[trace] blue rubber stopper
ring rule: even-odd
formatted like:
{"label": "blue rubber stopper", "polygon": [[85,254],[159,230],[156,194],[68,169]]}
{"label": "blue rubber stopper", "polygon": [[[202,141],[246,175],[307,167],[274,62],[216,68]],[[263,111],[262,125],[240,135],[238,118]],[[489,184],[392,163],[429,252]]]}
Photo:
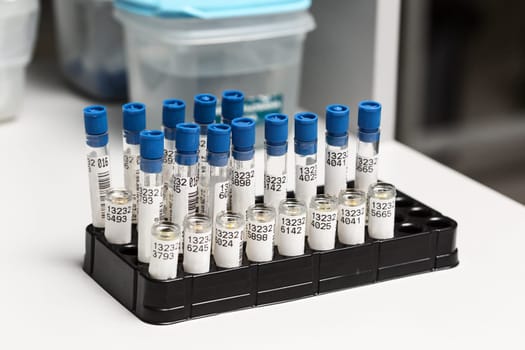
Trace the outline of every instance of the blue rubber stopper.
{"label": "blue rubber stopper", "polygon": [[163,158],[164,146],[164,133],[159,130],[144,130],[140,132],[140,154],[142,158],[146,159],[155,160]]}
{"label": "blue rubber stopper", "polygon": [[358,126],[361,132],[369,132],[373,133],[378,131],[380,126],[381,112],[381,105],[379,102],[368,100],[366,100],[359,103],[358,122]]}
{"label": "blue rubber stopper", "polygon": [[162,120],[163,126],[169,128],[175,128],[177,124],[185,122],[185,108],[186,106],[184,101],[179,99],[167,99],[163,101]]}
{"label": "blue rubber stopper", "polygon": [[295,133],[295,140],[298,142],[313,142],[317,140],[318,124],[318,117],[315,113],[308,112],[297,113],[294,117]]}
{"label": "blue rubber stopper", "polygon": [[288,138],[288,116],[284,114],[277,113],[273,113],[265,116],[265,139],[268,144],[275,145],[279,145],[287,142]]}
{"label": "blue rubber stopper", "polygon": [[236,90],[225,90],[222,95],[221,108],[221,112],[223,120],[230,121],[236,118],[242,117],[244,112],[244,95],[242,91]]}
{"label": "blue rubber stopper", "polygon": [[179,123],[176,127],[176,148],[177,152],[188,153],[197,153],[199,148],[199,144],[200,126],[194,123]]}
{"label": "blue rubber stopper", "polygon": [[108,129],[106,108],[104,106],[96,105],[90,105],[92,106],[85,107],[83,111],[84,117],[85,132],[89,135],[98,135],[102,134],[107,133]]}
{"label": "blue rubber stopper", "polygon": [[194,119],[196,123],[203,124],[210,124],[215,121],[216,113],[216,108],[217,100],[215,96],[211,94],[197,94],[194,99]]}
{"label": "blue rubber stopper", "polygon": [[214,153],[224,153],[229,152],[230,147],[230,143],[231,127],[226,124],[213,124],[208,127],[207,134],[207,151]]}
{"label": "blue rubber stopper", "polygon": [[232,142],[234,149],[241,151],[253,149],[255,142],[255,121],[250,118],[243,117],[241,118],[237,118],[232,120],[231,124],[232,132]]}
{"label": "blue rubber stopper", "polygon": [[349,107],[345,105],[337,104],[333,104],[326,107],[326,132],[332,136],[344,136],[348,135],[349,121]]}
{"label": "blue rubber stopper", "polygon": [[143,103],[135,102],[130,102],[132,103],[127,103],[122,106],[123,120],[123,129],[128,131],[132,131],[139,132],[145,129],[146,125],[146,107]]}

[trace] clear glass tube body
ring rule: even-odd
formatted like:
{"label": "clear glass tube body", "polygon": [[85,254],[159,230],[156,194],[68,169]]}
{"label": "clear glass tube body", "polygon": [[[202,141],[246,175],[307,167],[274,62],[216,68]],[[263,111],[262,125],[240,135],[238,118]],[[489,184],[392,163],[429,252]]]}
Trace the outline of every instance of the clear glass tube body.
{"label": "clear glass tube body", "polygon": [[214,255],[214,259],[217,266],[223,268],[231,268],[238,267],[242,264],[243,248],[243,242],[242,238],[245,230],[245,224],[244,215],[243,215],[229,211],[221,212],[217,215],[215,222]]}
{"label": "clear glass tube body", "polygon": [[126,138],[125,132],[124,131],[123,142],[123,157],[124,179],[124,184],[126,189],[131,192],[132,196],[132,219],[133,223],[137,223],[137,195],[139,184],[140,160],[140,145],[127,143]]}
{"label": "clear glass tube body", "polygon": [[162,173],[149,173],[141,170],[139,180],[140,182],[138,200],[138,214],[137,218],[138,244],[138,260],[143,263],[148,263],[150,258],[151,250],[151,230],[153,225],[160,221],[163,207],[162,193],[163,183]]}
{"label": "clear glass tube body", "polygon": [[232,211],[238,213],[245,215],[248,207],[255,203],[255,163],[253,158],[249,160],[240,160],[234,159],[232,160],[231,179],[231,197],[232,195],[231,207]]}
{"label": "clear glass tube body", "polygon": [[300,200],[306,203],[310,203],[311,198],[315,196],[317,192],[317,153],[309,155],[302,155],[295,153],[295,197]]}
{"label": "clear glass tube body", "polygon": [[368,232],[370,236],[375,239],[386,239],[394,237],[395,211],[396,188],[392,185],[387,183],[378,183],[370,187],[368,194]]}
{"label": "clear glass tube body", "polygon": [[104,146],[100,147],[92,147],[86,144],[86,152],[87,158],[90,193],[90,198],[92,222],[93,226],[97,228],[104,228],[105,224],[105,202],[106,192],[111,186],[110,163],[108,148],[108,143]]}
{"label": "clear glass tube body", "polygon": [[165,138],[164,141],[163,171],[163,178],[164,182],[163,187],[163,219],[168,221],[171,220],[171,216],[173,199],[173,192],[170,186],[170,180],[173,174],[173,168],[175,163],[176,143],[177,141]]}
{"label": "clear glass tube body", "polygon": [[367,193],[371,185],[377,183],[378,175],[378,163],[379,141],[373,142],[365,142],[358,139],[357,147],[355,181],[355,188]]}
{"label": "clear glass tube body", "polygon": [[109,189],[106,194],[105,217],[105,227],[104,236],[109,243],[116,244],[126,244],[131,243],[132,237],[132,211],[133,197],[131,192],[126,189]]}
{"label": "clear glass tube body", "polygon": [[325,170],[325,174],[324,193],[332,196],[337,197],[341,191],[346,189],[348,162],[348,144],[341,146],[335,146],[327,143],[326,145]]}
{"label": "clear glass tube body", "polygon": [[195,274],[208,272],[210,268],[210,258],[212,242],[212,225],[209,216],[200,214],[186,216],[184,223],[184,242],[183,265],[185,272]]}
{"label": "clear glass tube body", "polygon": [[333,249],[335,247],[335,243],[337,220],[337,202],[336,198],[325,194],[321,194],[311,198],[308,214],[308,224],[310,228],[309,231],[308,242],[311,249],[318,250],[320,251]]}
{"label": "clear glass tube body", "polygon": [[287,154],[276,156],[269,155],[266,151],[265,156],[264,181],[264,202],[269,205],[271,205],[277,212],[280,202],[286,198],[287,184]]}
{"label": "clear glass tube body", "polygon": [[151,278],[159,280],[165,280],[177,278],[178,260],[178,250],[180,245],[181,235],[181,230],[179,226],[168,222],[161,222],[153,225],[151,229],[151,248],[150,246],[151,256],[148,271]]}
{"label": "clear glass tube body", "polygon": [[254,204],[248,208],[246,216],[247,216],[247,230],[246,235],[247,239],[246,248],[246,255],[249,260],[255,262],[260,262],[271,261],[273,258],[273,246],[275,227],[276,212],[273,207],[263,204]]}
{"label": "clear glass tube body", "polygon": [[280,202],[277,224],[277,232],[276,237],[278,242],[277,246],[279,254],[285,256],[296,256],[304,254],[306,226],[307,210],[305,203],[296,199],[286,199]]}
{"label": "clear glass tube body", "polygon": [[354,189],[348,189],[340,192],[338,199],[338,219],[337,234],[340,242],[348,245],[361,244],[365,242],[366,203],[366,194],[362,191]]}

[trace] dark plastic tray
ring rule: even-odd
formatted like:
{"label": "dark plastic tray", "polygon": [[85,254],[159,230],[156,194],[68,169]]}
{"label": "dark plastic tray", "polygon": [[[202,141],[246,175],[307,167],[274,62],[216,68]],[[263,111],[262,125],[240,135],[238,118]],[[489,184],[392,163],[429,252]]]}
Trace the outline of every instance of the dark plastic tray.
{"label": "dark plastic tray", "polygon": [[187,274],[182,271],[182,263],[179,263],[179,278],[167,281],[159,281],[149,278],[147,266],[137,262],[136,231],[133,235],[133,243],[128,245],[111,245],[104,239],[103,230],[96,229],[90,224],[86,229],[86,250],[83,269],[101,286],[125,307],[143,321],[154,324],[168,324],[214,314],[297,299],[400,277],[457,266],[459,262],[456,241],[457,223],[437,211],[398,191],[396,211],[395,238],[385,240],[374,240],[367,237],[365,244],[348,246],[337,243],[334,250],[319,252],[307,248],[304,255],[296,257],[281,257],[275,249],[274,261],[262,263],[250,263],[245,256],[242,267],[231,269],[218,269],[213,262],[209,273],[195,275]]}

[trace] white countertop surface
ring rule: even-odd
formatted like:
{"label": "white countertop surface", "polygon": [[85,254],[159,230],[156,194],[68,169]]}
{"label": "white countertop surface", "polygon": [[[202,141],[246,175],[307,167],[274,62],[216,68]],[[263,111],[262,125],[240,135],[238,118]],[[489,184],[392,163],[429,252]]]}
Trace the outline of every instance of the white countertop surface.
{"label": "white countertop surface", "polygon": [[[89,101],[67,91],[56,78],[45,83],[46,74],[34,74],[28,84],[25,109],[15,121],[0,124],[0,143],[3,159],[8,162],[0,173],[2,186],[0,243],[2,247],[1,277],[0,348],[10,349],[34,347],[88,349],[126,348],[149,349],[191,348],[266,349],[271,345],[296,349],[345,348],[455,349],[492,348],[522,348],[525,308],[525,264],[522,257],[525,245],[525,207],[516,202],[394,141],[381,144],[380,178],[396,185],[399,189],[457,220],[460,265],[454,269],[424,274],[286,303],[214,316],[168,326],[153,326],[141,322],[117,302],[81,270],[84,248],[84,229],[90,218],[87,175],[85,163],[82,109]],[[122,181],[120,158],[120,137],[116,131],[111,138],[112,146],[114,185]],[[115,118],[109,125],[114,131],[120,127],[119,106],[109,110]],[[257,156],[258,169],[262,169],[261,152]]]}

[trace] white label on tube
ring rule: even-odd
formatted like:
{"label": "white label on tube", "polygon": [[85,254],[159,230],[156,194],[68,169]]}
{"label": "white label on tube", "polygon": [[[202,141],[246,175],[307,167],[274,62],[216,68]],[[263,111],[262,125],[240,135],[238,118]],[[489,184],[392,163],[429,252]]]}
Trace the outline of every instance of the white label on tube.
{"label": "white label on tube", "polygon": [[[173,170],[173,166],[175,162],[175,150],[168,149],[164,148],[163,167],[163,175],[164,183],[163,190],[164,204],[163,215],[163,219],[170,221],[171,219],[172,208],[173,198],[173,191],[170,187],[169,182],[172,177]],[[167,142],[166,138],[164,142]]]}
{"label": "white label on tube", "polygon": [[264,178],[264,202],[272,206],[276,210],[278,210],[280,202],[286,198],[287,180],[287,176],[282,174],[277,175],[273,175],[270,173],[265,173]]}
{"label": "white label on tube", "polygon": [[199,140],[199,162],[204,163],[208,162],[207,161],[207,135],[200,135]]}
{"label": "white label on tube", "polygon": [[362,205],[356,206],[339,205],[339,215],[337,231],[339,241],[344,244],[351,245],[365,243],[365,221],[366,207],[364,202]]}
{"label": "white label on tube", "polygon": [[363,156],[357,153],[356,162],[355,187],[358,189],[367,193],[370,185],[377,183],[378,175],[377,168],[378,156],[376,155],[371,157]]}
{"label": "white label on tube", "polygon": [[[216,182],[212,189],[213,202],[210,203],[209,211],[211,215],[212,223],[214,223],[217,216],[221,211],[226,211],[228,206],[229,199],[230,193],[230,181],[226,181],[222,182]],[[213,231],[213,242],[215,237],[215,231]],[[213,249],[214,252],[214,246]]]}
{"label": "white label on tube", "polygon": [[232,211],[240,214],[245,215],[247,210],[249,206],[255,203],[255,172],[254,168],[249,170],[232,170],[232,180],[231,184],[232,192]]}
{"label": "white label on tube", "polygon": [[197,233],[191,232],[184,232],[184,243],[183,266],[185,272],[197,274],[198,273],[204,273],[209,271],[212,238],[211,227],[210,230],[206,232],[201,232]]}
{"label": "white label on tube", "polygon": [[92,218],[92,222],[95,227],[103,228],[105,224],[104,216],[105,210],[105,199],[107,190],[111,187],[110,174],[110,166],[109,157],[108,155],[100,157],[87,157],[90,188]]}
{"label": "white label on tube", "polygon": [[145,263],[149,262],[151,251],[151,230],[154,223],[159,221],[163,204],[162,197],[162,186],[144,186],[139,188],[138,209],[138,223],[137,227],[138,233],[138,260]]}
{"label": "white label on tube", "polygon": [[337,219],[337,210],[323,210],[309,209],[309,231],[308,242],[311,249],[318,250],[329,250],[335,248],[335,242]]}
{"label": "white label on tube", "polygon": [[317,163],[313,163],[315,164],[301,166],[301,165],[296,166],[296,185],[295,194],[297,199],[303,201],[308,205],[312,197],[316,195],[317,187]]}
{"label": "white label on tube", "polygon": [[132,207],[131,203],[123,204],[117,204],[106,201],[105,228],[104,234],[108,242],[115,244],[126,244],[131,242],[132,237],[131,233],[132,223]]}
{"label": "white label on tube", "polygon": [[247,236],[246,254],[249,260],[255,262],[260,262],[271,261],[273,257],[273,240],[275,225],[273,222],[268,223],[264,223],[253,221],[248,221],[247,230],[246,236]]}
{"label": "white label on tube", "polygon": [[[197,203],[197,194],[198,176],[188,177],[183,177],[173,176],[173,194],[172,217],[172,222],[182,227],[185,216],[195,214]],[[182,254],[184,248],[181,246],[179,250]],[[182,238],[181,245],[185,242]]]}
{"label": "white label on tube", "polygon": [[151,240],[151,255],[149,263],[149,269],[148,271],[151,277],[158,280],[172,279],[177,277],[177,272],[179,241],[178,239],[170,241],[162,240],[152,235]]}
{"label": "white label on tube", "polygon": [[372,197],[369,198],[368,217],[368,232],[370,236],[375,239],[384,239],[393,238],[394,234],[395,212],[395,197],[388,199],[380,199]]}
{"label": "white label on tube", "polygon": [[[138,196],[137,194],[139,185],[140,165],[140,156],[137,154],[124,154],[123,158],[124,168],[124,175],[125,187],[132,195],[132,219],[133,223],[137,223],[137,200]],[[129,145],[132,147],[137,145]]]}
{"label": "white label on tube", "polygon": [[232,229],[221,228],[215,227],[214,258],[217,266],[223,268],[231,268],[240,266],[242,262],[242,253],[243,243],[242,238],[244,231],[242,228]]}
{"label": "white label on tube", "polygon": [[346,189],[347,169],[347,163],[348,153],[346,149],[344,150],[336,150],[338,151],[328,150],[326,151],[325,172],[325,180],[324,193],[332,196],[337,197],[340,191]]}
{"label": "white label on tube", "polygon": [[277,235],[279,236],[278,241],[279,242],[278,247],[279,254],[285,256],[296,256],[304,254],[306,225],[306,215],[297,216],[291,216],[283,214],[279,214],[278,227]]}

